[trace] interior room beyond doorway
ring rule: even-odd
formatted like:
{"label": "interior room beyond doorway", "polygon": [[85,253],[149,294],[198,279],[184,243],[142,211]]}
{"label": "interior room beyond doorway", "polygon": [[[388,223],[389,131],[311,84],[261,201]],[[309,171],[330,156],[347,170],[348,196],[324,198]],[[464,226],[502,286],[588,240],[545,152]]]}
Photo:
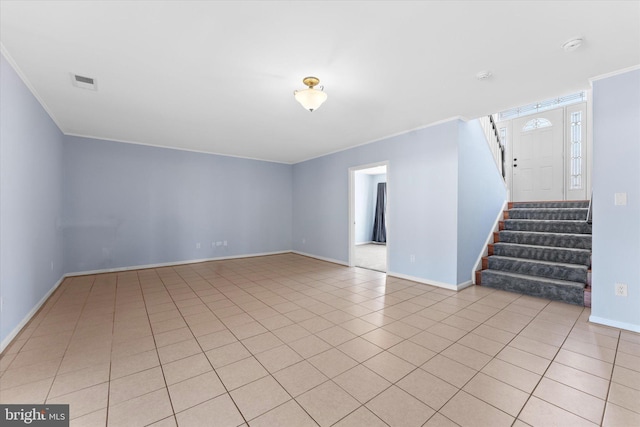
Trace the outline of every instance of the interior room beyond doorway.
{"label": "interior room beyond doorway", "polygon": [[387,165],[382,165],[374,167],[356,170],[354,174],[354,236],[353,261],[355,266],[383,272],[387,271],[386,221],[387,190],[386,186],[387,176]]}

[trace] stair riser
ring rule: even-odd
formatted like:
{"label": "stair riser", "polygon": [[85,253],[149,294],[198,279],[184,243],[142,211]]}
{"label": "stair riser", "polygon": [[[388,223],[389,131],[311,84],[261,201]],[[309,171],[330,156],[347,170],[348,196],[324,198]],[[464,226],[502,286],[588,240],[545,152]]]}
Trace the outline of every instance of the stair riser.
{"label": "stair riser", "polygon": [[536,248],[524,247],[516,245],[498,243],[492,246],[492,255],[545,261],[584,265],[589,266],[591,262],[591,255],[589,251],[571,251],[566,249],[549,247],[547,248]]}
{"label": "stair riser", "polygon": [[497,259],[492,257],[488,259],[488,268],[492,270],[504,271],[513,273],[553,279],[563,280],[583,283],[587,284],[587,270],[586,266],[579,266],[571,267],[534,263],[516,259]]}
{"label": "stair riser", "polygon": [[565,286],[558,286],[538,281],[534,279],[517,279],[507,278],[492,274],[491,270],[482,271],[481,282],[482,286],[534,296],[583,306],[584,302],[584,290],[577,287]]}
{"label": "stair riser", "polygon": [[538,210],[516,209],[508,211],[508,219],[522,219],[545,220],[586,220],[587,214],[587,209],[563,210],[554,210],[542,209]]}
{"label": "stair riser", "polygon": [[527,221],[521,220],[505,220],[502,230],[519,231],[542,232],[559,233],[582,234],[592,234],[592,226],[582,221],[578,222],[564,221],[537,221],[531,220]]}
{"label": "stair riser", "polygon": [[589,205],[589,201],[571,201],[567,202],[519,202],[511,203],[509,207],[516,208],[577,208],[581,208],[588,209]]}
{"label": "stair riser", "polygon": [[572,248],[583,249],[591,249],[591,235],[567,235],[548,233],[533,233],[510,231],[501,231],[499,234],[499,242],[530,245],[544,246]]}

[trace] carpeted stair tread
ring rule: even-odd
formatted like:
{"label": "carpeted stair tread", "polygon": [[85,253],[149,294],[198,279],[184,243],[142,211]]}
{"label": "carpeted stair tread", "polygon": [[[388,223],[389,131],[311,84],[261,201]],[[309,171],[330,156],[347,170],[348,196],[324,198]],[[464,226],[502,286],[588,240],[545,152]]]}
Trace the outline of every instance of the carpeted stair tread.
{"label": "carpeted stair tread", "polygon": [[591,249],[591,235],[581,234],[558,233],[538,232],[522,231],[504,230],[499,232],[500,238],[500,242],[541,246],[562,247],[586,249]]}
{"label": "carpeted stair tread", "polygon": [[507,243],[500,242],[493,245],[493,255],[517,258],[573,264],[590,265],[591,259],[591,251],[587,249],[583,249],[565,248],[530,245]]}
{"label": "carpeted stair tread", "polygon": [[588,212],[588,208],[514,208],[509,210],[508,219],[529,219],[552,220],[586,220]]}
{"label": "carpeted stair tread", "polygon": [[578,282],[586,283],[588,275],[588,267],[584,265],[533,260],[498,256],[493,256],[488,258],[488,269],[519,274]]}
{"label": "carpeted stair tread", "polygon": [[571,281],[534,277],[520,274],[490,270],[482,270],[482,286],[509,291],[524,293],[528,295],[567,302],[572,304],[583,305],[585,284]]}
{"label": "carpeted stair tread", "polygon": [[537,202],[514,202],[510,204],[515,208],[589,208],[589,200],[586,201],[559,201]]}
{"label": "carpeted stair tread", "polygon": [[494,243],[490,244],[488,250],[488,257],[483,259],[483,270],[476,275],[480,285],[569,303],[583,305],[585,285],[590,281],[591,250],[592,246],[591,224],[586,221],[590,205],[590,201],[544,201],[542,202],[520,202],[510,203],[494,236]]}
{"label": "carpeted stair tread", "polygon": [[524,219],[508,219],[504,221],[504,230],[519,231],[544,232],[579,234],[592,234],[592,226],[583,220],[558,220]]}

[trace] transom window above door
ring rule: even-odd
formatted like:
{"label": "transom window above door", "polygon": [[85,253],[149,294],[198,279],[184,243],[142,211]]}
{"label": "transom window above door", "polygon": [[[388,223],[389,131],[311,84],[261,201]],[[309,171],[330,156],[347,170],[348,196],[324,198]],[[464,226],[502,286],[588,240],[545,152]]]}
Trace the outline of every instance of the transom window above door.
{"label": "transom window above door", "polygon": [[526,131],[530,131],[533,130],[552,126],[552,124],[548,119],[542,118],[538,118],[531,120],[526,123],[522,130],[526,132]]}

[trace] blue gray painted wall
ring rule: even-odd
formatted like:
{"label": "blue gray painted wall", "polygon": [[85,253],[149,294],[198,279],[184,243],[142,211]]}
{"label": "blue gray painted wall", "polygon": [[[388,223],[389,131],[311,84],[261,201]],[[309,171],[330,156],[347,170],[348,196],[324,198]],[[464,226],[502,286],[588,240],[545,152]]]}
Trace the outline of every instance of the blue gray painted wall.
{"label": "blue gray painted wall", "polygon": [[[593,170],[592,174],[593,204],[592,312],[590,320],[640,332],[640,69],[596,81],[593,84]],[[628,297],[615,296],[614,283],[628,284]],[[627,206],[615,206],[614,193],[627,193]]]}
{"label": "blue gray painted wall", "polygon": [[504,181],[497,168],[493,157],[489,149],[480,123],[477,121],[459,122],[459,155],[458,178],[458,258],[457,271],[459,284],[471,280],[472,271],[479,255],[483,251],[483,247],[489,232],[502,209],[507,197],[507,192]]}
{"label": "blue gray painted wall", "polygon": [[60,227],[61,203],[62,149],[63,135],[3,55],[0,59],[0,280],[0,293],[3,303],[0,315],[0,342],[5,346],[22,323],[63,276],[63,239]]}
{"label": "blue gray painted wall", "polygon": [[[284,164],[75,137],[67,137],[64,144],[64,197],[63,210],[65,271],[70,273],[214,258],[287,251],[291,248],[292,198],[292,166]],[[212,246],[212,242],[226,242],[227,246]]]}
{"label": "blue gray painted wall", "polygon": [[[388,242],[390,251],[388,271],[393,274],[410,277],[445,285],[455,286],[468,280],[472,266],[468,260],[472,258],[464,251],[466,274],[458,278],[458,214],[459,146],[460,120],[447,122],[297,164],[293,167],[293,247],[296,251],[348,263],[348,168],[361,165],[388,161]],[[463,240],[465,244],[480,248],[490,229],[486,229]],[[464,230],[476,223],[475,217],[463,215],[465,221]],[[476,134],[465,129],[464,144],[471,143]],[[462,178],[472,180],[475,173],[464,172]],[[483,149],[489,151],[483,138],[477,142]],[[473,187],[465,183],[464,189]]]}

